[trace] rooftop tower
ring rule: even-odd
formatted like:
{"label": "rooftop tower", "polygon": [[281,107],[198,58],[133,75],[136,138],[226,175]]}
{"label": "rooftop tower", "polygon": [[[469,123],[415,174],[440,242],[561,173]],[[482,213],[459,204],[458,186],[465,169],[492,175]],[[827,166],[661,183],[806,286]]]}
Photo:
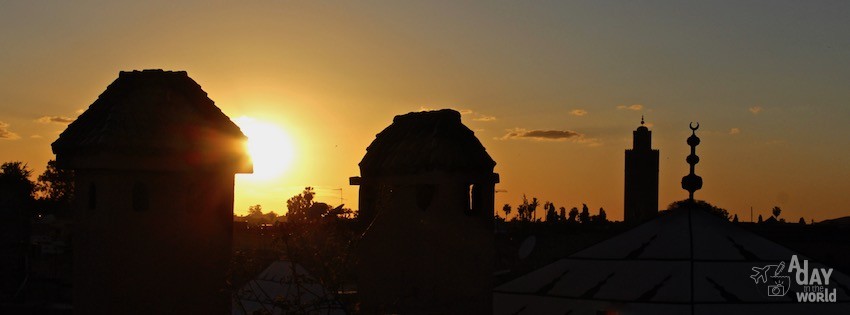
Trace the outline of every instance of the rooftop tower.
{"label": "rooftop tower", "polygon": [[625,150],[625,176],[624,199],[624,221],[629,222],[639,222],[654,217],[658,212],[659,166],[659,151],[651,148],[651,141],[652,133],[646,126],[642,115],[641,124],[633,133],[633,148]]}

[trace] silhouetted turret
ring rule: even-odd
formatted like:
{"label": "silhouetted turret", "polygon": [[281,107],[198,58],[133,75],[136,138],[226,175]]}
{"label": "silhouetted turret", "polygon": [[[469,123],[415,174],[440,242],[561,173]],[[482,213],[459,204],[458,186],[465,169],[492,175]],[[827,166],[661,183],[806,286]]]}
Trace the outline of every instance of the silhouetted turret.
{"label": "silhouetted turret", "polygon": [[360,218],[370,225],[358,247],[358,289],[363,311],[369,314],[492,314],[492,281],[494,248],[493,227],[495,184],[499,182],[498,174],[493,173],[495,163],[470,129],[462,124],[460,114],[454,109],[412,113],[396,116],[392,124],[377,135],[360,164],[361,177],[352,177],[351,183],[360,185]]}
{"label": "silhouetted turret", "polygon": [[74,311],[78,314],[224,314],[230,312],[230,298],[226,285],[231,250],[234,173],[252,172],[244,144],[246,138],[235,124],[215,106],[198,84],[184,72],[146,70],[123,72],[75,122],[71,123],[52,145],[59,167],[75,170],[76,191],[73,207],[75,214],[74,249]]}

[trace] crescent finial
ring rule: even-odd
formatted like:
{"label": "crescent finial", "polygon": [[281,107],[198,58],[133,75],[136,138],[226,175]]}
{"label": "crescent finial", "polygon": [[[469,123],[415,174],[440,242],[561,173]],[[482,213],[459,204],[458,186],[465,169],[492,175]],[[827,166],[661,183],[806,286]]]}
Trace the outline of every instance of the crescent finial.
{"label": "crescent finial", "polygon": [[695,131],[699,128],[699,124],[697,121],[696,126],[696,127],[693,126],[693,122],[692,121],[689,125],[690,129],[694,131]]}

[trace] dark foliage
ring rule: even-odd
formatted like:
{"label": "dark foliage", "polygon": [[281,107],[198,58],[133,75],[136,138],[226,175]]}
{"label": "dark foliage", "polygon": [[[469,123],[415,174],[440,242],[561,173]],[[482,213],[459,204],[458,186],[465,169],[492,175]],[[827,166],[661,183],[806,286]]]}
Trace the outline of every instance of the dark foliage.
{"label": "dark foliage", "polygon": [[728,221],[731,217],[728,211],[725,209],[717,207],[707,202],[701,200],[697,200],[683,199],[685,200],[676,201],[670,204],[667,209],[668,211],[672,210],[685,209],[698,209],[703,210],[716,215]]}

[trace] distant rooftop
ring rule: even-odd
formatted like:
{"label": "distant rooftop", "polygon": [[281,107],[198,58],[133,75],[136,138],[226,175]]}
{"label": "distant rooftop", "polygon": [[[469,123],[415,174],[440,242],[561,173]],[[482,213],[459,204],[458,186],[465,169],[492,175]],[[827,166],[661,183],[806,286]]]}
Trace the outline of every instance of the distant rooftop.
{"label": "distant rooftop", "polygon": [[379,133],[367,149],[367,153],[359,164],[362,176],[412,174],[425,171],[440,170],[450,172],[492,172],[496,163],[489,155],[484,147],[469,128],[462,124],[460,113],[449,109],[416,112],[395,116],[392,124]]}
{"label": "distant rooftop", "polygon": [[138,71],[120,72],[118,78],[106,88],[94,103],[73,122],[66,129],[52,145],[53,151],[60,158],[64,156],[85,156],[99,154],[119,154],[145,156],[178,157],[189,162],[214,163],[247,158],[244,146],[238,145],[247,139],[239,128],[219,109],[196,82],[183,71],[144,70]]}

